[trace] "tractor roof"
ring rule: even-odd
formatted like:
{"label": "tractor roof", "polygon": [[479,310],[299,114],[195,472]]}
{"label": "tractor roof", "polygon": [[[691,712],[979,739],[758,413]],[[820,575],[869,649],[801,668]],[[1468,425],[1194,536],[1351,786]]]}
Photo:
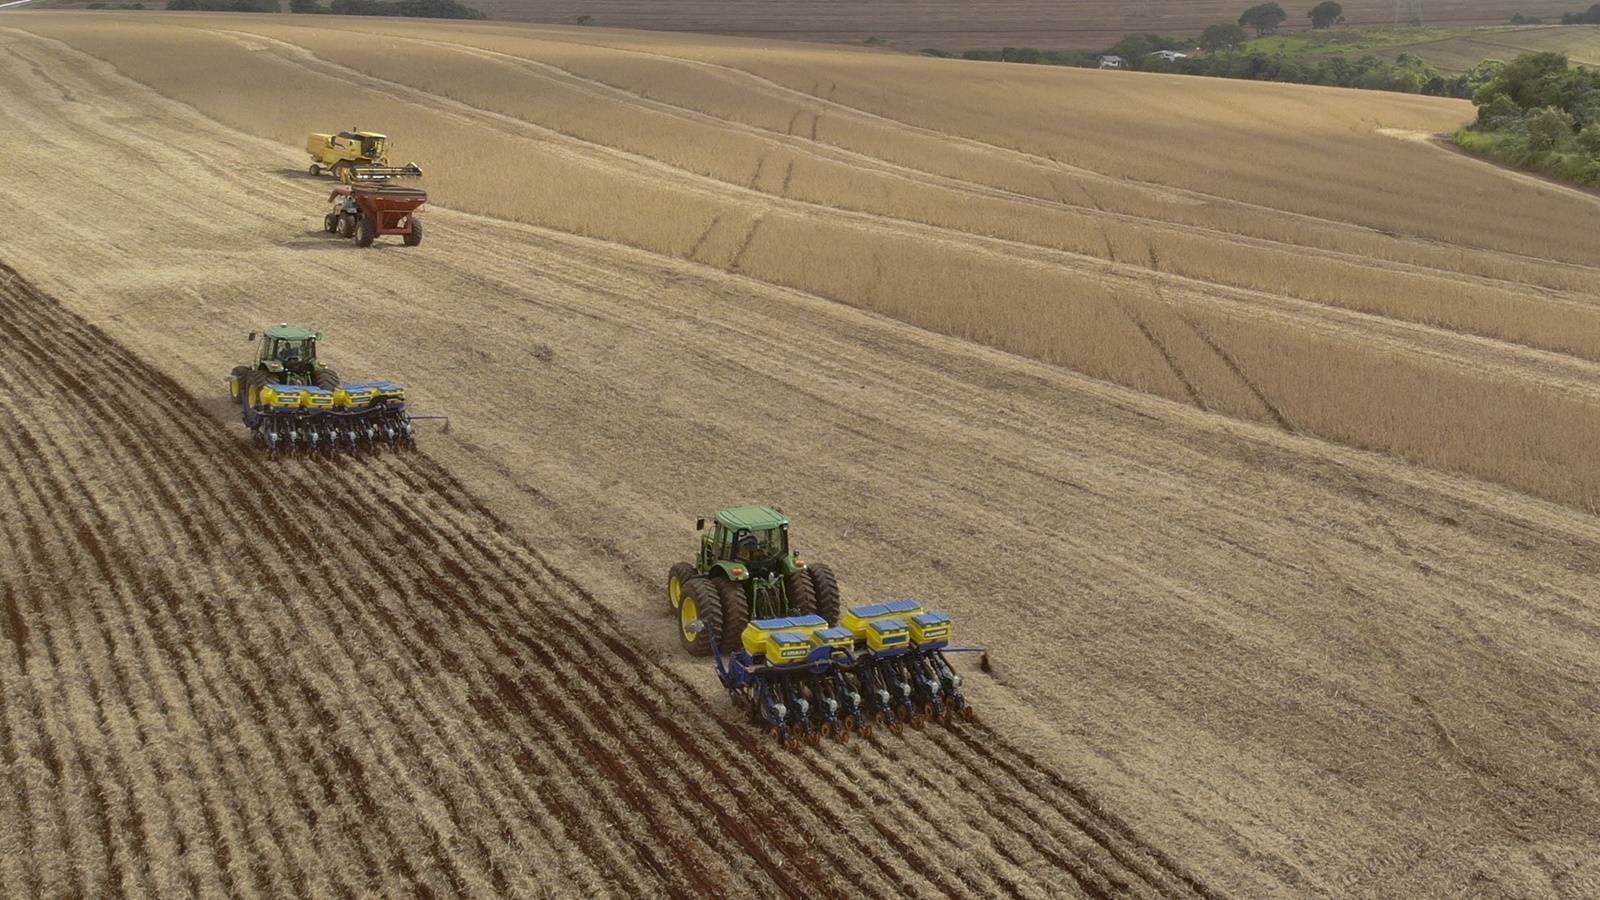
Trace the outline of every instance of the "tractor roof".
{"label": "tractor roof", "polygon": [[367,131],[344,131],[339,133],[339,136],[346,137],[372,138],[381,139],[386,139],[386,135],[379,133]]}
{"label": "tractor roof", "polygon": [[313,339],[321,337],[318,331],[295,326],[279,325],[266,329],[265,334],[268,338],[296,341]]}
{"label": "tractor roof", "polygon": [[723,509],[716,514],[717,523],[724,527],[734,530],[760,531],[782,527],[788,525],[789,521],[783,513],[772,507],[752,505]]}

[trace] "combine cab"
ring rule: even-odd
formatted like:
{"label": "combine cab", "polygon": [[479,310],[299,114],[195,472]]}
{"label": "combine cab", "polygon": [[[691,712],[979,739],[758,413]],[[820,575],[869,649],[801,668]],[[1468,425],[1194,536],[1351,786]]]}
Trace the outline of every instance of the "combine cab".
{"label": "combine cab", "polygon": [[788,519],[771,507],[739,507],[718,512],[712,532],[703,536],[698,562],[673,565],[668,577],[668,599],[679,620],[680,637],[691,654],[712,656],[723,685],[752,721],[788,745],[802,738],[834,737],[845,741],[852,732],[868,734],[879,724],[898,734],[906,726],[974,718],[945,654],[980,650],[951,645],[951,619],[908,599],[841,609],[837,582],[828,567],[803,562],[788,548]]}
{"label": "combine cab", "polygon": [[[281,324],[260,334],[260,351],[255,364],[236,367],[227,380],[231,396],[239,403],[244,423],[253,432],[254,440],[274,457],[288,453],[324,454],[383,447],[415,449],[413,417],[407,412],[403,387],[383,381],[344,385],[334,371],[317,359],[316,348],[321,333]],[[251,332],[249,340],[256,340],[257,332]]]}

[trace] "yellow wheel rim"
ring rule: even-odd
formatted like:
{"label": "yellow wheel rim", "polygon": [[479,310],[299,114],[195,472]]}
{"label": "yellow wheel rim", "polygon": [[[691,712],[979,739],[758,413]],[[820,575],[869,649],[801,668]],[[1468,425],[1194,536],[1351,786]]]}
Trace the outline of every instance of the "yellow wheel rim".
{"label": "yellow wheel rim", "polygon": [[690,630],[690,625],[699,619],[696,601],[691,597],[682,597],[680,609],[680,626],[685,640],[692,643],[697,637],[696,633]]}
{"label": "yellow wheel rim", "polygon": [[669,579],[669,599],[672,605],[675,610],[680,608],[682,601],[682,587],[678,578],[674,577]]}

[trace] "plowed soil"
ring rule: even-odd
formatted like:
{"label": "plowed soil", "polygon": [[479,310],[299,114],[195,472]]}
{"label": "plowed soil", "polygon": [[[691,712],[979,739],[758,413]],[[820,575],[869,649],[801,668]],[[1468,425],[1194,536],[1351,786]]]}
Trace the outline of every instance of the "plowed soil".
{"label": "plowed soil", "polygon": [[[1294,332],[1341,333],[1352,345],[1520,386],[1585,408],[1596,380],[1580,328],[1515,339],[1441,325],[1431,312],[1351,311],[1191,280],[1167,319],[1135,305],[1128,328],[1169,361],[1173,387],[1125,385],[904,321],[914,315],[820,296],[759,274],[757,226],[735,228],[726,248],[698,222],[678,258],[643,246],[438,206],[424,246],[360,249],[319,232],[328,182],[308,179],[297,148],[229,122],[225,72],[176,99],[100,58],[103,34],[20,13],[0,21],[0,263],[0,779],[0,882],[31,895],[423,895],[1592,896],[1600,892],[1600,603],[1600,526],[1559,476],[1487,478],[1366,450],[1359,434],[1325,435],[1267,379],[1272,366],[1199,318],[1214,303]],[[693,516],[744,499],[783,504],[806,556],[835,566],[850,600],[916,595],[954,616],[961,639],[992,647],[994,673],[963,669],[984,724],[781,753],[738,719],[703,661],[682,657],[660,593],[667,565],[691,551]],[[405,381],[416,410],[450,415],[450,429],[425,424],[420,454],[267,463],[250,449],[220,379],[252,351],[244,332],[276,320],[318,324],[342,373]],[[1383,242],[1383,277],[1419,275],[1588,315],[1597,261],[1575,240],[1542,256],[1511,228],[1459,249],[1418,213],[1417,229]],[[169,68],[208,40],[366,92],[370,76],[285,49],[282,33],[228,37],[240,18],[173,17],[213,34],[171,42]],[[514,109],[400,85],[384,101],[527,137]],[[1519,187],[1521,222],[1576,217],[1584,200]],[[1497,177],[1418,144],[1415,181]],[[1082,261],[993,244],[986,254],[1085,279]],[[1272,216],[1364,240],[1372,229],[1292,207]],[[653,172],[622,151],[601,157],[543,137],[594,165]],[[1537,287],[1478,273],[1515,259]],[[492,173],[511,195],[536,177],[509,166]],[[814,125],[789,136],[838,156]],[[1259,201],[1188,198],[1202,211]],[[1469,407],[1429,413],[1480,424]],[[879,212],[862,229],[904,228]],[[931,224],[916,236],[962,245]],[[1186,314],[1194,336],[1166,341]]]}

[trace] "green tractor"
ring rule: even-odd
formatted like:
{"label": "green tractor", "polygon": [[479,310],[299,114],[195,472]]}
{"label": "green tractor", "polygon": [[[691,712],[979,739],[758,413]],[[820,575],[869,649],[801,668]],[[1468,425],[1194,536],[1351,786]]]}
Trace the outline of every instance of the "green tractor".
{"label": "green tractor", "polygon": [[[258,355],[252,364],[235,367],[226,381],[231,397],[239,404],[245,426],[252,431],[255,441],[274,456],[284,453],[330,453],[383,446],[412,449],[415,445],[412,417],[406,410],[404,388],[387,380],[348,384],[316,357],[321,332],[282,324],[261,331]],[[256,340],[258,332],[250,332],[249,340]]]}
{"label": "green tractor", "polygon": [[699,553],[695,563],[680,562],[671,567],[666,588],[671,609],[678,618],[680,638],[691,655],[711,656],[713,636],[725,652],[740,645],[742,632],[751,620],[818,614],[832,626],[839,623],[841,600],[836,576],[828,566],[804,561],[794,553],[789,541],[789,520],[778,507],[744,506],[718,511],[708,533],[705,518],[697,521],[697,530],[702,533]]}

